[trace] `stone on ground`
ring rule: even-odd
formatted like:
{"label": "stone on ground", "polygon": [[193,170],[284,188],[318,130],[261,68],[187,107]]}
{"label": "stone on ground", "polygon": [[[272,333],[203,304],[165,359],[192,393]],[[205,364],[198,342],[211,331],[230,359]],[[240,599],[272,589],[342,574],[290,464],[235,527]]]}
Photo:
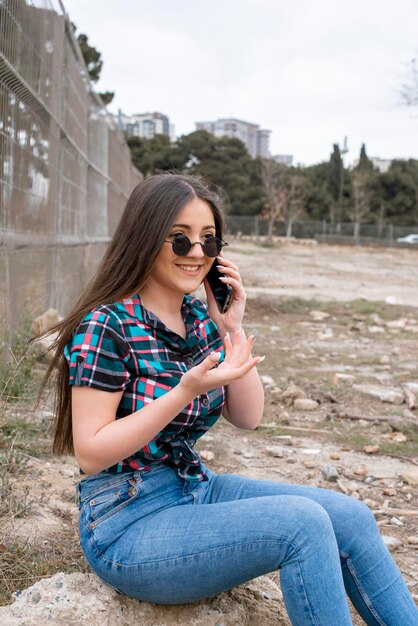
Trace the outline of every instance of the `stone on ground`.
{"label": "stone on ground", "polygon": [[0,608],[0,622],[9,626],[45,626],[45,624],[61,624],[65,626],[78,626],[87,622],[91,626],[112,626],[119,624],[126,626],[217,626],[251,626],[258,624],[265,626],[289,626],[290,622],[287,618],[279,587],[267,576],[263,576],[212,598],[197,603],[169,606],[146,603],[119,594],[93,574],[74,573],[70,574],[58,573],[52,577],[38,582],[20,594],[12,605]]}

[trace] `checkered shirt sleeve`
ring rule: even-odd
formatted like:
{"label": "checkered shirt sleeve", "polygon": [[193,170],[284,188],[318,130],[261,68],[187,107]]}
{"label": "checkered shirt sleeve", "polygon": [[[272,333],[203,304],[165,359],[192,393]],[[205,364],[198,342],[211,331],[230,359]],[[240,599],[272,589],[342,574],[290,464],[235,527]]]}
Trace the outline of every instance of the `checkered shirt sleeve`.
{"label": "checkered shirt sleeve", "polygon": [[110,392],[122,391],[129,382],[130,374],[126,365],[130,355],[129,345],[124,336],[121,326],[111,310],[107,312],[101,307],[100,311],[96,310],[89,313],[85,316],[74,333],[72,340],[65,348],[65,353],[69,366],[69,384],[76,386],[88,386]]}

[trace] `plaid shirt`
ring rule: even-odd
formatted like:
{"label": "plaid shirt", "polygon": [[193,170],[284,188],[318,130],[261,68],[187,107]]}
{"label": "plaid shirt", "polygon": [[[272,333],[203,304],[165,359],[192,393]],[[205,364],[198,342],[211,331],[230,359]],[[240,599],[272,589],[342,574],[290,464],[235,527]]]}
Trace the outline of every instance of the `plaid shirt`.
{"label": "plaid shirt", "polygon": [[[165,394],[178,384],[183,373],[201,362],[212,350],[223,353],[222,344],[216,325],[209,316],[206,304],[197,298],[186,295],[182,305],[182,314],[186,328],[186,340],[171,330],[154,314],[143,307],[139,295],[98,307],[84,317],[64,351],[69,364],[69,384],[77,386],[84,385],[110,392],[124,390],[116,415],[116,420],[129,415]],[[193,448],[195,443],[220,417],[225,399],[224,387],[220,387],[199,396],[187,406],[143,448],[105,471],[115,473],[136,470],[148,471],[162,462],[176,466],[179,476],[190,481],[207,480],[198,454]]]}

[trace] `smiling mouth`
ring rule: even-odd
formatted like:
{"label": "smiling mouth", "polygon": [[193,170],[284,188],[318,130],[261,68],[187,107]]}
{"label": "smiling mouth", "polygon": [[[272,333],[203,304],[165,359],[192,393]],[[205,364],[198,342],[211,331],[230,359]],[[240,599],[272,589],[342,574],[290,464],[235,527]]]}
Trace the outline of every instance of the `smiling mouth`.
{"label": "smiling mouth", "polygon": [[176,266],[183,270],[183,271],[191,273],[196,273],[202,267],[199,265],[186,265],[176,264]]}

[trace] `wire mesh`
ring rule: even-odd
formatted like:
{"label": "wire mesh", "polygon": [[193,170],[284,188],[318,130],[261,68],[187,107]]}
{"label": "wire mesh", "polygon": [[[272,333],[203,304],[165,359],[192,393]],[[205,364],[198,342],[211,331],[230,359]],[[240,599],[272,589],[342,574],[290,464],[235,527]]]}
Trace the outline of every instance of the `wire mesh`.
{"label": "wire mesh", "polygon": [[64,313],[76,296],[83,282],[99,259],[132,190],[142,176],[132,165],[128,146],[92,86],[69,18],[61,1],[45,0],[0,0],[0,242],[0,348],[11,343],[14,332],[50,306]]}

